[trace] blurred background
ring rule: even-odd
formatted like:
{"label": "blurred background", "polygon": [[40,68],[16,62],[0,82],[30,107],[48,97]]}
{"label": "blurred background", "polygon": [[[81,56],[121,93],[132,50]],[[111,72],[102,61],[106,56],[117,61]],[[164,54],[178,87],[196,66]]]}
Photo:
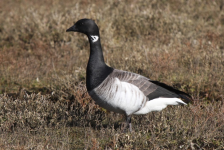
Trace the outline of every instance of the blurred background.
{"label": "blurred background", "polygon": [[[224,78],[223,74],[224,68],[224,0],[163,0],[159,1],[153,0],[148,1],[140,0],[113,0],[109,1],[97,0],[66,0],[62,1],[56,0],[36,0],[32,1],[24,0],[0,1],[0,143],[0,148],[5,149],[143,149],[215,149],[223,149],[224,109],[223,101],[224,85]],[[190,94],[194,100],[189,106],[181,107],[168,107],[164,111],[142,116],[133,116],[133,123],[134,133],[125,134],[121,132],[123,116],[111,113],[96,106],[87,93],[85,86],[86,70],[89,54],[89,42],[85,35],[78,33],[65,33],[66,29],[82,18],[94,19],[99,27],[104,56],[107,64],[112,67],[137,73],[154,80],[158,80]]]}

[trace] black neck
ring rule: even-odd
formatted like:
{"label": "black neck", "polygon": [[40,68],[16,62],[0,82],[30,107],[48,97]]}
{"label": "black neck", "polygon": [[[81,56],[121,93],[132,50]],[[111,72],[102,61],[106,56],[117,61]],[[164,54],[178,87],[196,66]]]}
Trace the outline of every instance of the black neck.
{"label": "black neck", "polygon": [[109,67],[105,64],[102,50],[100,40],[100,38],[95,42],[94,43],[89,35],[88,37],[90,44],[90,55],[87,67],[87,71],[86,73],[87,77],[86,78],[86,82],[87,90],[90,91],[92,90],[101,84],[105,79],[113,70],[113,68]]}

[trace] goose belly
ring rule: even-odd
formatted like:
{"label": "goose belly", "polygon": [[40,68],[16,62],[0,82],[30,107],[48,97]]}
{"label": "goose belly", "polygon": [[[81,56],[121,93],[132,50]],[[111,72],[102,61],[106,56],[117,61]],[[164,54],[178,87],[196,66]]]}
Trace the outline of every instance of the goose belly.
{"label": "goose belly", "polygon": [[113,81],[111,81],[106,84],[104,82],[99,86],[93,90],[88,92],[90,93],[89,94],[98,105],[110,111],[113,111],[117,113],[124,113],[127,115],[133,114],[135,112],[141,109],[145,104],[147,100],[143,92],[140,91],[138,87],[129,83],[120,81],[118,78],[114,78]]}
{"label": "goose belly", "polygon": [[133,114],[137,114],[136,115],[146,114],[153,111],[160,111],[167,107],[169,105],[177,105],[181,104],[184,105],[182,104],[186,105],[187,104],[180,99],[178,98],[170,98],[158,97],[160,98],[156,98],[152,100],[146,102],[145,106],[143,107],[138,111]]}

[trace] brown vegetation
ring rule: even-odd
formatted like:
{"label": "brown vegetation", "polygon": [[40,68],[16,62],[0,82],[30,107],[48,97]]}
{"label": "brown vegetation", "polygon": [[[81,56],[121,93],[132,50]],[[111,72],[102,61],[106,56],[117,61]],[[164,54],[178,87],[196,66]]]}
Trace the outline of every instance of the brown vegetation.
{"label": "brown vegetation", "polygon": [[[198,1],[190,0],[150,1],[139,0],[133,1],[128,0],[124,1],[113,0],[108,2],[101,0],[67,1],[48,0],[28,1],[24,0],[20,1],[8,0],[10,1],[0,1],[0,128],[0,149],[224,149],[224,106],[223,102],[224,84],[224,78],[223,74],[224,68],[224,14],[223,1],[212,0]],[[86,92],[85,83],[85,69],[87,64],[89,52],[89,43],[83,34],[64,32],[69,27],[80,18],[89,18],[94,19],[100,28],[101,39],[106,63],[114,68],[139,73],[151,79],[160,81],[173,86],[190,94],[195,100],[192,104],[185,106],[168,107],[161,112],[154,112],[147,115],[133,117],[133,127],[136,132],[125,134],[121,132],[123,116],[118,114],[110,113],[94,104]]]}

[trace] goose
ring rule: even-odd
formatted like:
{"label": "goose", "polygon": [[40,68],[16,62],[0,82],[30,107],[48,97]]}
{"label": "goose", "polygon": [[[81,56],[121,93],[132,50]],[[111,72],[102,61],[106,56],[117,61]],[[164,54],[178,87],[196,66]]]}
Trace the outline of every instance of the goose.
{"label": "goose", "polygon": [[141,115],[146,114],[153,111],[160,111],[165,108],[169,105],[185,105],[191,101],[192,97],[188,94],[158,81],[151,80],[141,75],[134,73],[120,70],[112,68],[105,64],[104,58],[101,46],[100,38],[99,29],[95,22],[90,19],[81,19],[72,26],[65,31],[68,32],[77,32],[85,34],[88,38],[90,45],[90,53],[87,67],[86,72],[86,85],[88,93],[95,102],[97,104],[105,109],[118,113],[124,114],[126,118],[125,130],[128,129],[132,133],[131,115]]}

